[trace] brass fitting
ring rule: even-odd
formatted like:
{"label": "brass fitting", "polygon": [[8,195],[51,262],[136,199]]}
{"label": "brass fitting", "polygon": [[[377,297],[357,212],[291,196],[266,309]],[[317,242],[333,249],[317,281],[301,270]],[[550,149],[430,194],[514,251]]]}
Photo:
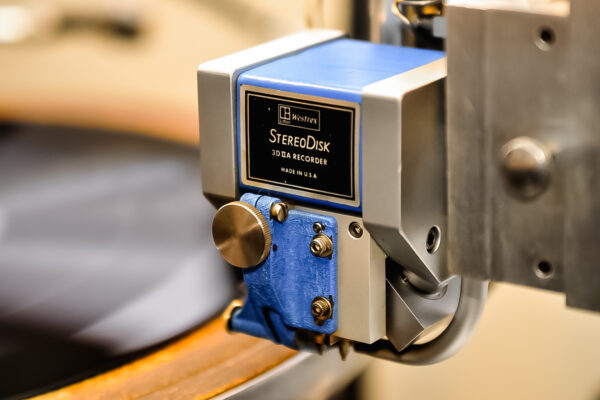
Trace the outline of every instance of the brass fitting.
{"label": "brass fitting", "polygon": [[317,325],[321,325],[326,320],[331,318],[333,313],[333,307],[330,301],[324,297],[320,296],[314,298],[311,304],[311,313],[314,318]]}
{"label": "brass fitting", "polygon": [[270,215],[271,219],[273,219],[279,222],[283,222],[287,219],[288,213],[288,207],[286,203],[282,202],[275,202],[271,204],[270,209]]}
{"label": "brass fitting", "polygon": [[328,257],[332,255],[333,251],[333,244],[331,238],[324,234],[320,233],[313,237],[310,243],[310,249],[312,254],[319,257]]}

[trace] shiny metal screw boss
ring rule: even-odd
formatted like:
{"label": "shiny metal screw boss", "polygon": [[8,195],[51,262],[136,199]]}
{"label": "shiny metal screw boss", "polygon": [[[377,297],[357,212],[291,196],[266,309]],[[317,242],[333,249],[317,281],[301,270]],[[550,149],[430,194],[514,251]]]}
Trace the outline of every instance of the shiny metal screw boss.
{"label": "shiny metal screw boss", "polygon": [[287,219],[289,210],[287,204],[283,202],[275,202],[271,204],[270,209],[270,215],[271,219],[273,219],[279,222],[283,222]]}
{"label": "shiny metal screw boss", "polygon": [[313,255],[320,257],[328,257],[332,255],[333,251],[333,244],[331,238],[330,238],[324,234],[320,233],[313,237],[310,243],[310,250]]}
{"label": "shiny metal screw boss", "polygon": [[320,324],[326,320],[332,317],[332,313],[333,309],[332,305],[330,301],[324,297],[319,296],[314,298],[311,304],[311,313],[315,320],[315,323]]}

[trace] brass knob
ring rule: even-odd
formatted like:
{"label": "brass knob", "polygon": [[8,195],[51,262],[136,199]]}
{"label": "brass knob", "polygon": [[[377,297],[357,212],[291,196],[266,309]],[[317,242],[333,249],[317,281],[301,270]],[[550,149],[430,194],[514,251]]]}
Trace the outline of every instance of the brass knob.
{"label": "brass knob", "polygon": [[265,260],[270,252],[271,242],[271,234],[266,220],[259,210],[249,204],[239,201],[234,201],[219,208],[213,220],[212,231],[214,243],[225,260],[236,267],[243,268],[252,267],[259,264]]}

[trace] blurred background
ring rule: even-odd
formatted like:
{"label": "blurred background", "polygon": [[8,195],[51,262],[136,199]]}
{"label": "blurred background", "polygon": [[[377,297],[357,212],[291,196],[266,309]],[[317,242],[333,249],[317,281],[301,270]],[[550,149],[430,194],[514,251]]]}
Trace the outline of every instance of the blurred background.
{"label": "blurred background", "polygon": [[[368,24],[384,14],[385,2],[330,0],[134,0],[31,0],[0,3],[0,398],[39,391],[88,374],[100,365],[107,369],[116,357],[130,357],[188,331],[220,312],[235,294],[236,278],[225,272],[209,235],[213,208],[202,198],[196,162],[198,141],[196,70],[197,64],[300,30],[317,27],[341,29],[359,38],[374,38]],[[404,366],[375,360],[356,386],[361,399],[489,398],[600,399],[600,315],[566,308],[562,295],[503,284],[495,284],[477,333],[461,354],[441,364],[427,367]]]}
{"label": "blurred background", "polygon": [[325,26],[349,31],[352,24],[352,2],[336,0],[286,1],[283,5],[273,1],[128,0],[122,1],[100,0],[85,1],[59,0],[55,1],[34,1],[0,2],[0,38],[3,74],[0,78],[0,119],[17,120],[65,122],[104,128],[143,132],[187,143],[197,143],[196,77],[194,72],[199,63],[255,45],[306,28]]}

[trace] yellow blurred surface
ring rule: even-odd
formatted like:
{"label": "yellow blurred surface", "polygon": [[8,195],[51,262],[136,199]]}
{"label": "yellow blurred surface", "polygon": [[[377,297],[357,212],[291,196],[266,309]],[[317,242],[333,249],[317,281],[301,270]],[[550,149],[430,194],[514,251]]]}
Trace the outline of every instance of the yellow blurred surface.
{"label": "yellow blurred surface", "polygon": [[297,0],[282,2],[275,0],[246,1],[240,0],[173,0],[133,1],[97,0],[89,1],[27,1],[21,4],[44,5],[46,14],[84,13],[93,14],[113,9],[130,10],[140,19],[142,35],[136,40],[115,40],[90,30],[12,45],[0,45],[1,72],[0,77],[0,120],[15,120],[85,126],[145,133],[192,144],[198,141],[196,67],[202,62],[314,26],[326,26],[346,29],[349,22],[348,12],[335,12],[334,6],[345,1],[336,0],[328,3]]}

